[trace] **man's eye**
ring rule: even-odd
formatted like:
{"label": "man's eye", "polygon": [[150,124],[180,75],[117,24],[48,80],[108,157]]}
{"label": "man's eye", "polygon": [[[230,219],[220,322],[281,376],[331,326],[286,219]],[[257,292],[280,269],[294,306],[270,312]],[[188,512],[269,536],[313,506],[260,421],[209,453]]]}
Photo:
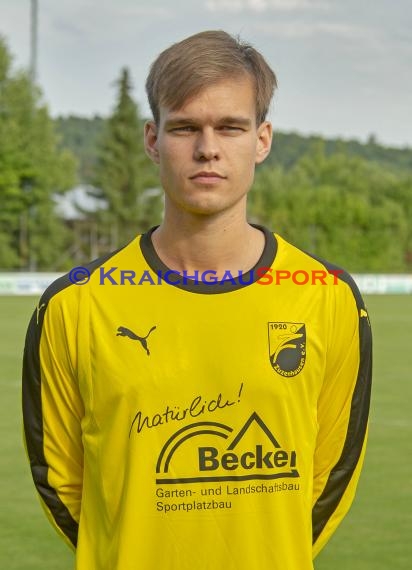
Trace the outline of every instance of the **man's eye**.
{"label": "man's eye", "polygon": [[222,125],[220,128],[220,130],[230,132],[243,132],[241,131],[245,130],[240,127],[232,125]]}
{"label": "man's eye", "polygon": [[195,127],[191,125],[187,125],[185,126],[181,126],[173,128],[172,131],[173,132],[179,133],[180,132],[184,133],[187,132],[193,132],[195,131]]}

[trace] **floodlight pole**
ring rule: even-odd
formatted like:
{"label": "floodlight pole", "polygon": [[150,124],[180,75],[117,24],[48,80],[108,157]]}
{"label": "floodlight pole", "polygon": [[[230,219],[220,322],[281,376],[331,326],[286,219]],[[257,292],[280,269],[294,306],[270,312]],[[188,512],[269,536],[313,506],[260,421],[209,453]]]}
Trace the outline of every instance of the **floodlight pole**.
{"label": "floodlight pole", "polygon": [[37,32],[38,28],[38,0],[31,0],[31,13],[30,28],[31,32],[30,36],[31,40],[30,45],[31,45],[30,56],[30,75],[33,85],[36,81],[37,77],[37,46],[38,36]]}
{"label": "floodlight pole", "polygon": [[[30,29],[30,60],[29,75],[31,83],[31,89],[33,101],[33,105],[35,105],[36,97],[37,65],[38,22],[38,0],[31,0]],[[25,228],[23,231],[23,237],[25,231],[25,236],[27,251],[27,269],[33,272],[36,268],[36,262],[35,255],[32,249],[32,235],[30,226],[30,222],[33,217],[33,210],[34,206],[29,195],[28,200],[28,206],[24,215],[25,217]],[[32,185],[28,180],[26,187],[22,189],[27,193],[31,193]]]}

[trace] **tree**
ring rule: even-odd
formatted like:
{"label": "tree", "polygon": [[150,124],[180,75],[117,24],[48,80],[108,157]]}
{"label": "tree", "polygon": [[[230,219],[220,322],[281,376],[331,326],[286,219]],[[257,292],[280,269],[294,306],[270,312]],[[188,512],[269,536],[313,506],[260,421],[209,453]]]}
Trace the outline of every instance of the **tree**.
{"label": "tree", "polygon": [[54,125],[42,100],[41,92],[30,80],[27,72],[13,72],[11,67],[12,59],[4,40],[0,37],[0,242],[0,268],[32,268],[44,269],[59,268],[59,258],[68,238],[64,225],[57,217],[54,211],[53,193],[64,191],[74,184],[76,165],[74,157],[67,151],[57,149],[57,139],[54,129]]}
{"label": "tree", "polygon": [[353,272],[394,272],[405,271],[411,267],[412,234],[409,221],[412,215],[411,178],[404,175],[397,175],[371,161],[341,153],[326,155],[324,141],[316,141],[309,152],[305,155],[290,169],[286,171],[280,167],[268,167],[258,170],[254,189],[251,194],[250,211],[252,221],[265,224],[301,248],[336,263]]}
{"label": "tree", "polygon": [[100,146],[100,159],[97,166],[96,184],[100,189],[99,196],[105,199],[108,205],[106,210],[100,212],[100,231],[108,235],[110,249],[113,249],[133,238],[138,232],[146,229],[160,218],[161,203],[160,192],[153,192],[154,188],[159,185],[155,168],[145,153],[143,142],[143,127],[137,104],[133,100],[130,93],[132,88],[128,68],[123,68],[117,84],[119,88],[118,99],[114,112],[109,119]]}
{"label": "tree", "polygon": [[56,128],[60,138],[59,147],[69,149],[76,157],[79,163],[79,175],[80,183],[87,184],[91,184],[95,181],[96,175],[95,171],[97,160],[97,145],[103,134],[106,123],[105,119],[96,115],[92,118],[80,117],[73,115],[66,116],[68,117],[59,116],[55,121]]}

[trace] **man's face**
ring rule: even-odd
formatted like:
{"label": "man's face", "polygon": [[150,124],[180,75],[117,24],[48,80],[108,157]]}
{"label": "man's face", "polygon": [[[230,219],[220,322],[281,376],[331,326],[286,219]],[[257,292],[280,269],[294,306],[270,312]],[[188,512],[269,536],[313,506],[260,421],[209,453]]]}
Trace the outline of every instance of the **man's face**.
{"label": "man's face", "polygon": [[247,193],[252,185],[256,163],[262,162],[269,152],[272,132],[270,123],[264,122],[260,126],[256,125],[255,95],[252,81],[248,76],[225,80],[206,88],[185,103],[182,108],[173,111],[164,107],[160,107],[160,119],[158,127],[152,122],[146,123],[145,134],[146,150],[151,158],[159,164],[161,181],[166,195],[166,211],[172,207],[195,214],[211,215],[236,208],[245,208]]}

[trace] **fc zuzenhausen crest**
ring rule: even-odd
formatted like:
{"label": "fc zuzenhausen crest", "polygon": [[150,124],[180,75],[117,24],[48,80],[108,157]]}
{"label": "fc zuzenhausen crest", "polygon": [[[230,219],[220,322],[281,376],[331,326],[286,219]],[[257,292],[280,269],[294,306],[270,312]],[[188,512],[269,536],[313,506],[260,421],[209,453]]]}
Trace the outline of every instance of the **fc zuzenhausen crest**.
{"label": "fc zuzenhausen crest", "polygon": [[304,323],[280,322],[268,322],[268,329],[269,357],[272,368],[280,375],[286,378],[294,377],[300,373],[305,365],[306,357],[306,328]]}

